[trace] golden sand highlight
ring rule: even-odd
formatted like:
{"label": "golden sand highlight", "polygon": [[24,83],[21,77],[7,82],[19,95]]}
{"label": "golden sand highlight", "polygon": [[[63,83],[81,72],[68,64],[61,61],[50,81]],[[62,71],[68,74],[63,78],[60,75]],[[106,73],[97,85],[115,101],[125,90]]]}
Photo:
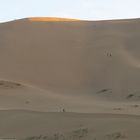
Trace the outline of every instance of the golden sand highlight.
{"label": "golden sand highlight", "polygon": [[81,21],[77,19],[64,18],[52,17],[32,17],[27,19],[30,21],[54,21],[55,22],[60,21],[64,22],[63,21],[67,22],[72,21]]}

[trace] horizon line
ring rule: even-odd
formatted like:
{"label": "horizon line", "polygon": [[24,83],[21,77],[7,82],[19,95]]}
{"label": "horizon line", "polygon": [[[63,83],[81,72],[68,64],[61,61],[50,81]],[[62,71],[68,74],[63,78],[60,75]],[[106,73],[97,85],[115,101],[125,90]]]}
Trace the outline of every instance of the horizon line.
{"label": "horizon line", "polygon": [[24,20],[25,19],[31,21],[45,21],[43,22],[47,21],[45,22],[50,21],[52,22],[53,20],[55,22],[56,21],[60,22],[59,21],[63,22],[64,21],[68,21],[66,22],[70,21],[68,22],[73,21],[92,21],[90,22],[94,21],[92,22],[105,21],[117,21],[132,20],[136,20],[140,19],[140,17],[128,18],[117,18],[103,19],[96,20],[86,19],[71,18],[67,17],[69,18],[65,17],[59,17],[55,16],[57,17],[53,16],[30,16],[32,17],[28,16],[30,17],[26,17],[14,19],[9,20],[0,22],[0,23],[4,23],[20,20]]}

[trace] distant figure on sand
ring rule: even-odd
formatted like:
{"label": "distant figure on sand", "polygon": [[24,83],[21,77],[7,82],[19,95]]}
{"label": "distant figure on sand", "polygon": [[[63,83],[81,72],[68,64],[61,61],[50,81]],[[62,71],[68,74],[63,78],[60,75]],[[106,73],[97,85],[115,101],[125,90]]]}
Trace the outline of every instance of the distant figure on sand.
{"label": "distant figure on sand", "polygon": [[66,112],[64,108],[63,108],[62,112]]}
{"label": "distant figure on sand", "polygon": [[112,57],[112,54],[111,53],[107,53],[107,56]]}

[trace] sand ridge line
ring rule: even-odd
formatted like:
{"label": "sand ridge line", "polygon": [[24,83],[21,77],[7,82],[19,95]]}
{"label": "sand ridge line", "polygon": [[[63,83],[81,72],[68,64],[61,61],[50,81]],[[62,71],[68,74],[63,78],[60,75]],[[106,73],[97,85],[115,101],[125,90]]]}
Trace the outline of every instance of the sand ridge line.
{"label": "sand ridge line", "polygon": [[55,22],[58,21],[56,22],[60,21],[63,22],[63,21],[67,22],[72,21],[81,21],[77,19],[64,18],[52,17],[32,17],[27,19],[30,21],[51,21]]}

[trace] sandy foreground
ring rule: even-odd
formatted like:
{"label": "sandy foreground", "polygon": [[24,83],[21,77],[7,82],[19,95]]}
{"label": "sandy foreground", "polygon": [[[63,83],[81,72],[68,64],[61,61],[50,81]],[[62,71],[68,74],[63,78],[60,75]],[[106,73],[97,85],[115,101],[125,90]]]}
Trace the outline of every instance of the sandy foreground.
{"label": "sandy foreground", "polygon": [[0,24],[0,139],[16,139],[39,140],[115,140],[140,140],[140,80],[140,50],[139,46],[140,42],[140,19],[119,20],[109,21],[98,21],[60,20],[54,21],[38,18],[33,20],[29,19],[23,19]]}

